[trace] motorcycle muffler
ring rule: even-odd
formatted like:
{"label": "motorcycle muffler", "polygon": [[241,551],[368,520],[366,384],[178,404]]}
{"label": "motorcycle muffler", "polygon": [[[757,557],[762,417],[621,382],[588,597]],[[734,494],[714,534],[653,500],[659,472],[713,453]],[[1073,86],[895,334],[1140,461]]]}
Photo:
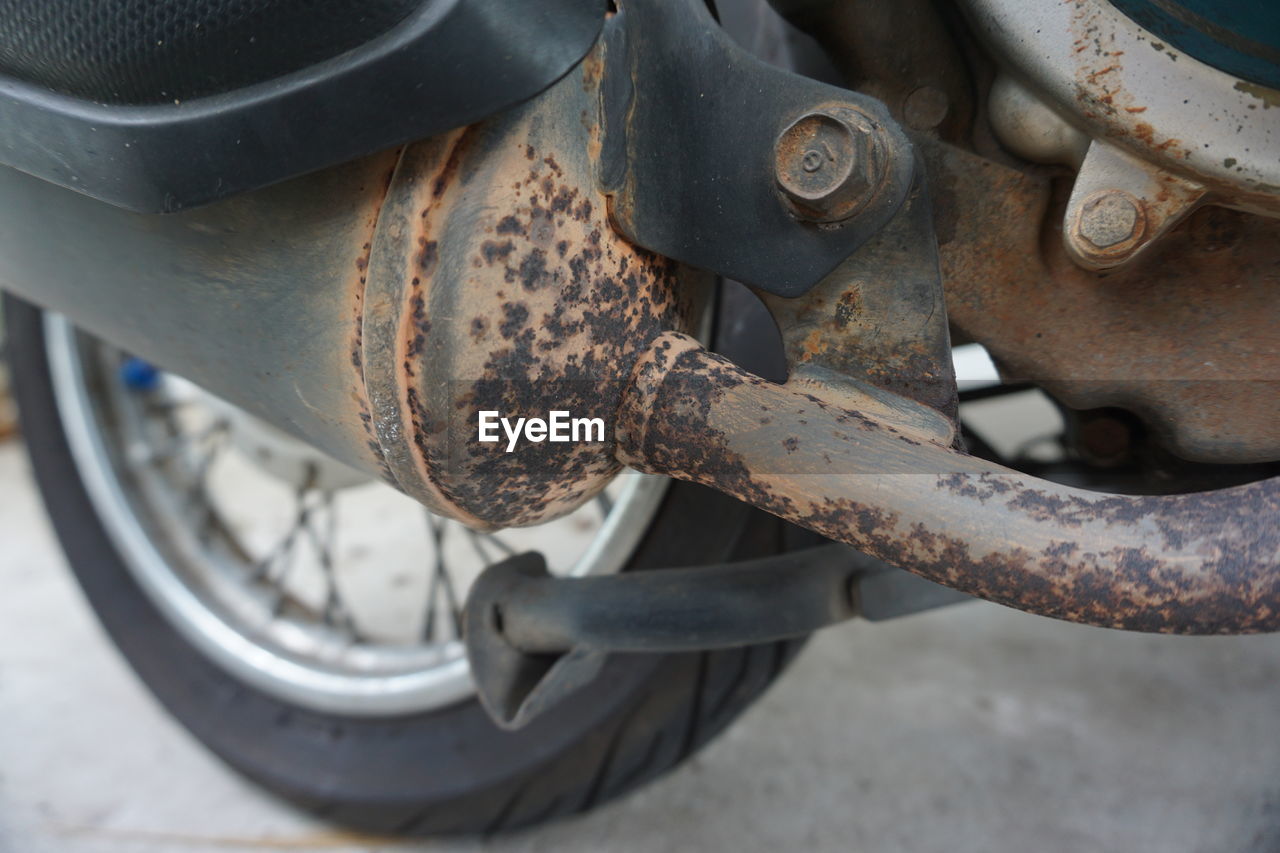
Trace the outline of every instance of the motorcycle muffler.
{"label": "motorcycle muffler", "polygon": [[[1280,484],[1269,481],[1213,493],[1167,497],[1116,497],[1052,485],[965,455],[955,448],[954,381],[938,356],[946,350],[946,324],[922,185],[897,222],[913,224],[918,241],[905,253],[890,239],[854,255],[884,262],[839,270],[806,296],[770,302],[787,340],[793,376],[785,386],[769,383],[706,351],[689,335],[705,275],[634,246],[615,230],[594,170],[605,47],[536,101],[481,124],[202,209],[164,216],[131,214],[9,170],[0,170],[0,284],[211,390],[359,469],[375,474],[436,511],[480,528],[539,523],[572,510],[601,489],[623,464],[705,484],[947,586],[1032,612],[1120,629],[1194,633],[1268,631],[1280,629]],[[603,442],[530,441],[512,447],[477,440],[479,412],[546,420],[554,410],[607,425]]]}
{"label": "motorcycle muffler", "polygon": [[[87,330],[194,382],[346,463],[384,480],[437,512],[481,529],[532,524],[562,515],[590,499],[622,468],[604,424],[613,422],[631,366],[652,340],[668,329],[691,330],[707,276],[631,245],[610,225],[605,197],[595,189],[592,147],[599,144],[596,108],[602,65],[599,51],[532,103],[468,128],[196,210],[160,216],[130,213],[8,169],[0,169],[0,284],[37,304],[62,313]],[[592,427],[589,441],[477,442],[480,411],[531,424],[567,412]]]}

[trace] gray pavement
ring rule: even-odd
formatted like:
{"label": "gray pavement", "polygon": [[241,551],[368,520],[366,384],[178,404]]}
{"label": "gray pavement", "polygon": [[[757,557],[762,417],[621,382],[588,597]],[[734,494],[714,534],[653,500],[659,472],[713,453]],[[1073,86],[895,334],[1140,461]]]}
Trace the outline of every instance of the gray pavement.
{"label": "gray pavement", "polygon": [[1057,623],[985,604],[971,604],[879,625],[852,624],[822,633],[772,691],[725,736],[668,779],[591,815],[484,845],[404,843],[352,836],[301,816],[238,778],[206,753],[153,703],[107,643],[70,580],[35,495],[19,445],[0,444],[0,833],[3,853],[144,853],[242,850],[339,851],[494,849],[518,851],[904,851],[1077,853],[1081,851],[1280,851],[1280,637],[1194,639],[1129,635]]}

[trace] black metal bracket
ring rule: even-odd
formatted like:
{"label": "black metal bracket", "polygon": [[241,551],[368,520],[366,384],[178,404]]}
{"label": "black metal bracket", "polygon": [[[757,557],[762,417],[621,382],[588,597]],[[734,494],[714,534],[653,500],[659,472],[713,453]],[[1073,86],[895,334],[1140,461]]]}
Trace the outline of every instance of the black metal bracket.
{"label": "black metal bracket", "polygon": [[[906,198],[913,170],[912,146],[880,101],[769,66],[740,49],[714,21],[702,0],[620,0],[618,13],[606,23],[600,179],[603,190],[610,195],[612,219],[629,239],[650,250],[782,296],[802,295],[852,252],[879,231]],[[855,179],[813,206],[807,179],[841,170]],[[785,160],[799,164],[807,154],[813,159],[787,180]],[[861,150],[864,139],[875,143]]]}
{"label": "black metal bracket", "polygon": [[483,706],[501,727],[519,729],[596,677],[608,653],[679,652],[731,647],[802,637],[816,630],[859,615],[872,620],[888,619],[970,598],[897,569],[844,546],[832,544],[739,563],[585,578],[552,577],[540,553],[524,553],[487,568],[472,586],[465,607],[465,636],[468,658]]}

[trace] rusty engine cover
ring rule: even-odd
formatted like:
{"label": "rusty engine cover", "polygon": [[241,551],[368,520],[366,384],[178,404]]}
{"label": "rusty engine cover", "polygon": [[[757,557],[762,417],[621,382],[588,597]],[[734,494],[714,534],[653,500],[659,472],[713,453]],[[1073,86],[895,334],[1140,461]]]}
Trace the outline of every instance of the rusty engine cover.
{"label": "rusty engine cover", "polygon": [[1050,182],[935,141],[920,141],[931,166],[948,311],[953,326],[990,349],[1006,377],[1037,382],[1066,404],[1079,409],[1118,406],[1139,414],[1173,453],[1193,461],[1244,463],[1280,460],[1280,302],[1275,296],[1280,280],[1280,221],[1209,206],[1193,215],[1146,258],[1129,269],[1108,274],[1082,270],[1064,254],[1060,232],[1062,198],[1055,200]]}

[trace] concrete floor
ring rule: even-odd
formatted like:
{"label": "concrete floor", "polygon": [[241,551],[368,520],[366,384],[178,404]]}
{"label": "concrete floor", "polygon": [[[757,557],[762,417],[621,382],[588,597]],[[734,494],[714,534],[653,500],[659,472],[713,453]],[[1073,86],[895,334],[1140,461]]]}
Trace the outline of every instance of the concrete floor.
{"label": "concrete floor", "polygon": [[214,760],[158,709],[106,642],[71,582],[36,499],[19,445],[0,444],[0,770],[0,851],[7,853],[141,853],[243,850],[338,851],[493,849],[519,851],[809,850],[852,851],[1037,851],[1280,851],[1280,637],[1194,639],[1129,635],[1057,623],[984,604],[971,604],[880,625],[852,624],[821,634],[775,688],[726,735],[669,779],[589,816],[484,845],[403,843],[351,836],[303,817],[242,781]]}

